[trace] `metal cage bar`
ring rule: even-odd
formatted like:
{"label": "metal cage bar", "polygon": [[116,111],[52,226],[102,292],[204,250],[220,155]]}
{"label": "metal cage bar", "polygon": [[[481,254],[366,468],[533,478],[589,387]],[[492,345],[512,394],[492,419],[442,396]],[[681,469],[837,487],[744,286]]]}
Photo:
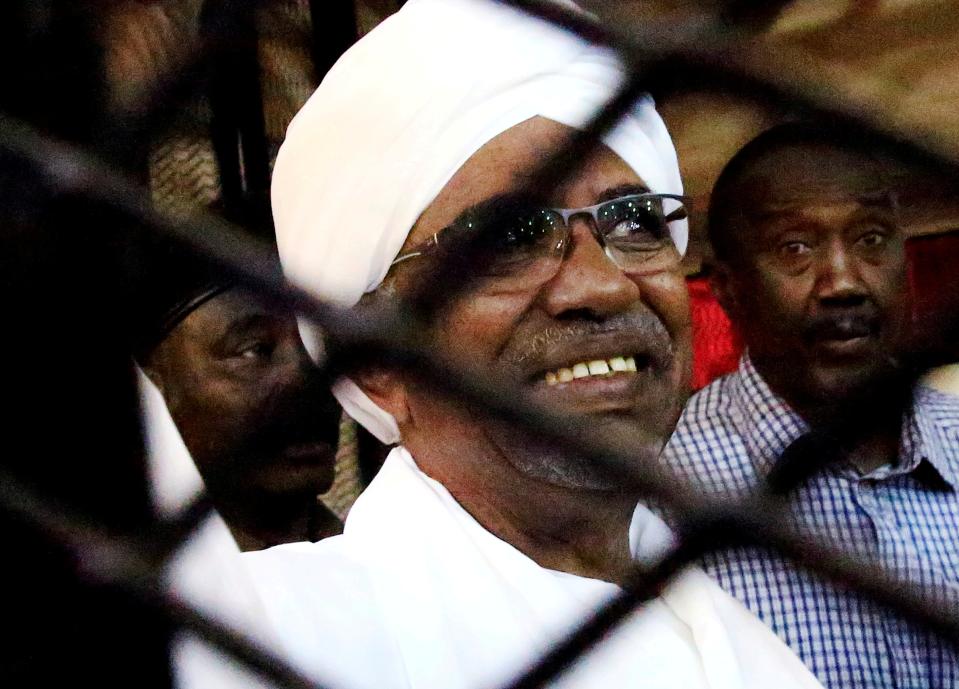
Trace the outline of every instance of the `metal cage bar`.
{"label": "metal cage bar", "polygon": [[[598,443],[575,429],[564,417],[502,394],[502,381],[482,381],[446,361],[417,339],[419,311],[371,309],[362,323],[353,314],[322,303],[282,279],[263,245],[211,216],[173,217],[152,210],[143,192],[79,150],[56,141],[5,115],[0,118],[0,149],[38,171],[57,192],[90,201],[119,212],[151,232],[169,237],[212,259],[268,297],[319,322],[337,345],[329,365],[332,370],[344,370],[371,352],[401,365],[414,365],[433,385],[485,405],[493,412],[551,438],[562,440],[617,474],[639,468],[645,494],[674,509],[683,537],[679,546],[651,571],[636,571],[621,595],[610,602],[508,687],[515,689],[541,686],[557,676],[695,558],[708,550],[733,544],[748,544],[768,547],[822,575],[857,589],[907,618],[927,625],[959,646],[959,613],[944,609],[913,592],[905,592],[881,570],[830,547],[808,542],[778,523],[784,509],[780,500],[764,497],[731,507],[708,502],[678,485],[646,456],[638,463],[634,446]],[[316,687],[277,658],[269,657],[238,634],[157,592],[151,581],[162,561],[210,508],[202,497],[174,520],[156,526],[167,534],[163,548],[145,561],[142,547],[118,537],[77,526],[87,520],[83,515],[65,514],[10,476],[0,480],[2,509],[29,520],[78,552],[89,552],[92,543],[129,567],[126,576],[107,576],[92,563],[91,571],[104,583],[144,602],[175,625],[190,629],[281,687]],[[652,67],[668,59],[688,64],[707,62],[711,69],[750,88],[765,89],[786,100],[803,100],[817,110],[836,112],[835,103],[768,83],[740,63],[719,63],[688,39],[701,31],[669,38],[665,47],[655,42],[656,35],[626,38],[544,0],[518,0],[508,3],[621,52],[633,75],[624,88],[569,145],[542,166],[539,179],[558,184],[567,165],[613,124],[638,96]],[[925,142],[899,137],[899,144],[955,174],[958,162]],[[862,114],[844,112],[845,117],[884,137],[891,135]],[[798,479],[793,477],[777,488],[786,492]],[[819,460],[813,444],[807,459]]]}

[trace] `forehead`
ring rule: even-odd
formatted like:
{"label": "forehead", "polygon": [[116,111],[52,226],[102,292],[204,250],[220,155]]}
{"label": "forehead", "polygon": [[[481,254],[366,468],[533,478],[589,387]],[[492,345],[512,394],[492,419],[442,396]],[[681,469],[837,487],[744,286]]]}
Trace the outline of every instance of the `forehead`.
{"label": "forehead", "polygon": [[[560,147],[573,130],[566,126],[541,117],[534,117],[499,134],[474,153],[459,169],[432,203],[421,215],[407,241],[408,246],[415,245],[453,222],[466,209],[496,195],[525,188],[529,181],[528,174]],[[627,183],[643,183],[637,174],[618,156],[601,142],[587,159],[576,162],[578,168],[559,189],[530,189],[558,206],[571,207],[590,205],[607,189]]]}
{"label": "forehead", "polygon": [[864,153],[819,143],[785,145],[767,152],[752,163],[735,186],[745,208],[763,211],[851,204],[873,205],[888,203],[889,183],[884,163]]}
{"label": "forehead", "polygon": [[267,309],[267,305],[254,293],[234,287],[210,299],[198,307],[181,322],[175,330],[187,338],[197,340],[209,340],[217,337],[230,328],[249,319],[265,315],[283,317]]}

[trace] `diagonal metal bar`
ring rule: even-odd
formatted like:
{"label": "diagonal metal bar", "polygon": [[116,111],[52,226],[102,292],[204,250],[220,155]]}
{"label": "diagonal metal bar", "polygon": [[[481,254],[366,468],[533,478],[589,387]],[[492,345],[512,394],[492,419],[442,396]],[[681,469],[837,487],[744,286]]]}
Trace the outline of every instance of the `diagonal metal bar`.
{"label": "diagonal metal bar", "polygon": [[261,646],[241,633],[197,610],[166,591],[161,579],[162,560],[157,560],[145,545],[114,533],[109,533],[89,522],[82,515],[70,512],[46,499],[6,470],[0,470],[0,509],[13,517],[25,520],[75,556],[82,574],[95,584],[115,587],[176,625],[195,634],[201,639],[228,654],[246,668],[281,687],[292,689],[323,689],[324,685],[310,680],[284,660]]}
{"label": "diagonal metal bar", "polygon": [[574,667],[579,660],[599,643],[621,623],[643,605],[657,597],[670,580],[679,575],[688,564],[701,555],[701,548],[693,547],[693,542],[683,539],[680,545],[649,570],[636,569],[623,586],[623,591],[595,611],[563,640],[556,644],[526,671],[507,684],[503,689],[535,689],[546,685]]}
{"label": "diagonal metal bar", "polygon": [[164,519],[158,521],[154,533],[151,538],[153,550],[157,558],[164,560],[168,558],[195,532],[202,526],[215,510],[213,503],[206,491],[202,490],[174,514]]}
{"label": "diagonal metal bar", "polygon": [[[652,22],[611,28],[590,15],[550,0],[495,0],[560,27],[584,39],[619,52],[629,75],[623,85],[581,130],[575,131],[549,158],[531,172],[526,188],[534,198],[564,182],[577,168],[595,142],[616,124],[643,92],[676,80],[691,84],[715,85],[720,83],[778,104],[788,104],[844,123],[859,136],[872,136],[889,148],[944,175],[959,179],[959,161],[927,140],[908,140],[897,134],[894,128],[878,119],[876,113],[857,110],[821,84],[791,82],[786,75],[769,72],[768,68],[754,63],[740,45],[775,18],[790,1],[780,0],[763,6],[760,19],[749,14],[749,3],[732,2],[732,14],[694,15],[681,22]],[[479,264],[489,259],[472,250],[482,238],[463,236],[452,239],[444,254],[447,259],[438,269],[438,274],[413,295],[411,301],[427,320],[470,285],[476,270],[465,270],[466,257]],[[738,16],[743,22],[734,25],[729,22],[731,16]]]}

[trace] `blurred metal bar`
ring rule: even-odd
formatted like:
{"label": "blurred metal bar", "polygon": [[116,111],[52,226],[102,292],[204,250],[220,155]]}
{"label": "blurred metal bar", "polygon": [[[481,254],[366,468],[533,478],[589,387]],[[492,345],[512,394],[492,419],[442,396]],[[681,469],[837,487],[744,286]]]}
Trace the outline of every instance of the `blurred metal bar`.
{"label": "blurred metal bar", "polygon": [[623,587],[623,592],[598,609],[563,640],[556,644],[526,671],[505,685],[504,689],[534,689],[544,686],[572,668],[581,658],[597,645],[625,619],[642,605],[658,596],[661,590],[693,560],[702,554],[703,549],[693,548],[691,542],[683,540],[678,548],[664,558],[648,571],[635,571]]}
{"label": "blurred metal bar", "polygon": [[317,80],[320,81],[339,58],[358,38],[356,9],[354,0],[309,0],[309,4],[312,27],[312,51]]}
{"label": "blurred metal bar", "polygon": [[[323,685],[308,679],[284,660],[268,651],[237,630],[229,627],[192,608],[166,591],[162,580],[164,561],[151,546],[149,533],[133,541],[117,532],[110,532],[88,521],[85,516],[54,504],[22,482],[13,474],[0,469],[0,511],[28,521],[73,555],[77,563],[79,575],[93,585],[120,593],[139,604],[137,613],[150,612],[173,627],[187,630],[238,661],[246,668],[277,686],[292,689],[323,689]],[[146,679],[133,683],[137,686],[155,686],[155,680],[147,674]],[[148,668],[135,668],[131,669],[137,677]],[[130,634],[130,628],[116,630],[122,634]],[[128,664],[131,658],[125,658],[120,665]],[[133,642],[142,643],[143,638],[133,638]],[[74,672],[74,668],[67,667],[64,672]]]}
{"label": "blurred metal bar", "polygon": [[[123,293],[108,237],[116,216],[81,199],[64,200],[37,176],[35,167],[0,150],[0,301],[4,316],[4,337],[0,339],[4,450],[0,455],[0,471],[13,472],[52,501],[89,514],[103,525],[148,529],[152,523],[139,421],[135,380],[122,326]],[[38,532],[33,520],[2,511],[0,525],[6,565],[0,569],[0,585],[7,594],[3,619],[9,631],[0,650],[0,686],[53,686],[97,682],[99,686],[169,687],[168,629],[164,622],[142,617],[141,610],[116,591],[95,587],[76,577],[74,557]],[[0,6],[0,107],[26,118],[47,133],[81,144],[126,167],[131,160],[109,149],[96,135],[104,118],[103,52],[96,39],[99,18],[87,4],[61,0],[13,0]]]}
{"label": "blurred metal bar", "polygon": [[[747,22],[740,26],[730,26],[722,12],[711,17],[693,15],[685,22],[647,22],[625,23],[612,27],[601,24],[598,20],[552,0],[495,0],[557,25],[591,42],[608,47],[618,52],[628,69],[644,68],[652,85],[661,86],[669,82],[722,86],[738,93],[744,93],[844,123],[862,136],[874,137],[880,142],[953,177],[959,176],[959,159],[927,135],[917,132],[902,132],[880,112],[861,107],[851,107],[843,96],[822,83],[797,77],[778,65],[759,62],[742,47],[754,34],[756,26]],[[790,3],[781,0],[771,3],[781,10]]]}
{"label": "blurred metal bar", "polygon": [[214,44],[219,36],[230,36],[232,40],[210,56],[209,98],[212,112],[211,134],[220,172],[222,196],[225,212],[230,217],[245,218],[248,225],[267,236],[272,236],[272,219],[269,202],[270,167],[261,89],[256,12],[258,3],[247,0],[207,0],[201,19],[201,34],[207,44]]}

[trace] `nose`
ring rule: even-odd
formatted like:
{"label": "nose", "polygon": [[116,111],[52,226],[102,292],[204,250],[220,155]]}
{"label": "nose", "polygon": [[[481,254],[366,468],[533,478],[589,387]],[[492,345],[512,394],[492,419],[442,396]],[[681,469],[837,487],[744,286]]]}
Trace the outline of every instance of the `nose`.
{"label": "nose", "polygon": [[555,318],[585,317],[599,319],[627,310],[640,298],[640,289],[606,254],[593,233],[588,222],[583,219],[573,219],[570,224],[570,246],[558,272],[550,282],[545,285],[540,298],[546,311]]}
{"label": "nose", "polygon": [[815,297],[825,305],[845,305],[859,302],[868,295],[863,283],[857,259],[847,248],[842,241],[837,239],[826,246],[823,255],[817,263],[816,282],[814,288]]}

